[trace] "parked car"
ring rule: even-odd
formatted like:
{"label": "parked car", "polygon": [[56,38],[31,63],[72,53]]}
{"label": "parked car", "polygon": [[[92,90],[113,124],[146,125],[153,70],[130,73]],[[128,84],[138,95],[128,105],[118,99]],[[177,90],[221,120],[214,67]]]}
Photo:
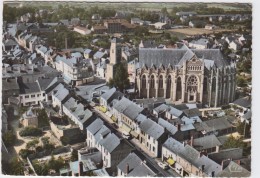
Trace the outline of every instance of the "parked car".
{"label": "parked car", "polygon": [[158,164],[161,168],[166,169],[169,167],[167,164],[160,162],[158,162]]}

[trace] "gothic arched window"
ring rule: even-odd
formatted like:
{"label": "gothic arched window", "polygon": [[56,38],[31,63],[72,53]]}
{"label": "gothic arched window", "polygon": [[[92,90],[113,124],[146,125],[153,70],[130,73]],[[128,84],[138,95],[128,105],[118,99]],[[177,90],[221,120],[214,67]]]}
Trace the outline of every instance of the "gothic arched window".
{"label": "gothic arched window", "polygon": [[198,80],[196,76],[193,75],[189,77],[187,82],[188,90],[191,90],[196,91],[197,89],[198,84]]}
{"label": "gothic arched window", "polygon": [[142,88],[145,89],[146,89],[146,76],[144,74],[142,77]]}
{"label": "gothic arched window", "polygon": [[206,94],[208,93],[208,81],[207,77],[204,77],[203,88],[203,93]]}
{"label": "gothic arched window", "polygon": [[159,88],[162,89],[163,87],[163,77],[164,76],[160,75],[159,80]]}
{"label": "gothic arched window", "polygon": [[171,75],[169,75],[167,79],[167,89],[170,89],[171,87]]}
{"label": "gothic arched window", "polygon": [[151,81],[150,88],[153,89],[155,88],[155,82],[154,75],[152,75],[151,78],[150,83]]}

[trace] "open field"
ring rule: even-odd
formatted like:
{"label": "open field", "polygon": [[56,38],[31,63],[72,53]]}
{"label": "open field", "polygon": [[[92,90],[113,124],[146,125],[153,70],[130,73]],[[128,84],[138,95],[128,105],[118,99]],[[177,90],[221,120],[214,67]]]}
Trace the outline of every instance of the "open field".
{"label": "open field", "polygon": [[221,32],[226,31],[235,31],[232,29],[223,29],[209,30],[202,28],[183,28],[179,29],[170,29],[165,31],[176,33],[179,33],[190,36],[194,35],[205,34],[209,34]]}

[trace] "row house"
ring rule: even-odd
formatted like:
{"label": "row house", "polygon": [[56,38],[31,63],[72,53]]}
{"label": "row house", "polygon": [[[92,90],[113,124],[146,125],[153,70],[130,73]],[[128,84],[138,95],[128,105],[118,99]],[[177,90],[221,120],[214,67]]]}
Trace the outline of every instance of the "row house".
{"label": "row house", "polygon": [[89,126],[94,120],[95,119],[94,114],[81,103],[74,98],[72,97],[71,97],[63,104],[62,109],[63,107],[63,114],[67,115],[76,125],[78,125],[81,130],[85,130],[87,126]]}
{"label": "row house", "polygon": [[161,159],[166,162],[178,173],[182,176],[189,176],[196,177],[194,176],[205,177],[214,177],[218,175],[222,170],[222,166],[209,158],[202,153],[204,152],[200,152],[195,149],[189,145],[187,143],[186,145],[170,137],[166,141],[162,146],[162,154]]}
{"label": "row house", "polygon": [[112,133],[110,129],[105,126],[103,121],[98,118],[93,122],[86,128],[87,136],[86,142],[88,147],[95,147],[101,152],[102,156],[103,164],[103,168],[109,168],[110,172],[113,172],[115,176],[117,172],[116,165],[118,165],[134,148],[130,146],[126,140],[121,138],[120,138],[113,133]]}

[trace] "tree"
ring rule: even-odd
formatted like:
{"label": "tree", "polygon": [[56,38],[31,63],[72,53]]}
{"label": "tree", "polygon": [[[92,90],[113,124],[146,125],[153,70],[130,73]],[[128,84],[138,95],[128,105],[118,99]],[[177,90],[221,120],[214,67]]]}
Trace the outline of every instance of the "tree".
{"label": "tree", "polygon": [[244,77],[240,76],[238,76],[237,79],[237,86],[241,87],[245,87],[247,85],[247,81]]}
{"label": "tree", "polygon": [[15,157],[9,162],[4,162],[4,164],[2,164],[2,168],[4,172],[5,171],[6,174],[11,175],[24,175],[24,169],[23,162],[16,157]]}
{"label": "tree", "polygon": [[49,126],[49,118],[45,110],[46,109],[38,109],[36,110],[37,114],[38,122],[38,127],[42,127]]}
{"label": "tree", "polygon": [[238,132],[240,135],[244,135],[244,137],[250,137],[250,130],[251,124],[248,124],[244,122],[246,121],[242,122],[238,121],[240,122],[238,122],[236,127]]}
{"label": "tree", "polygon": [[28,149],[34,151],[35,151],[36,147],[39,143],[39,140],[37,139],[33,139],[35,140],[29,141],[26,145],[26,149]]}
{"label": "tree", "polygon": [[37,128],[28,126],[29,127],[26,127],[19,132],[20,136],[38,136],[42,135],[42,130]]}
{"label": "tree", "polygon": [[111,81],[110,79],[109,85],[110,85],[114,84],[112,85],[117,88],[121,91],[122,91],[130,86],[130,83],[128,77],[128,73],[126,69],[122,63],[120,63],[115,65],[115,74],[113,79]]}
{"label": "tree", "polygon": [[9,130],[11,131],[7,131],[3,136],[3,141],[7,147],[12,146],[14,145],[16,140],[16,135],[12,132],[14,131]]}
{"label": "tree", "polygon": [[233,148],[243,148],[244,146],[244,144],[241,138],[235,138],[235,137],[231,135],[224,144],[223,147],[224,149]]}

